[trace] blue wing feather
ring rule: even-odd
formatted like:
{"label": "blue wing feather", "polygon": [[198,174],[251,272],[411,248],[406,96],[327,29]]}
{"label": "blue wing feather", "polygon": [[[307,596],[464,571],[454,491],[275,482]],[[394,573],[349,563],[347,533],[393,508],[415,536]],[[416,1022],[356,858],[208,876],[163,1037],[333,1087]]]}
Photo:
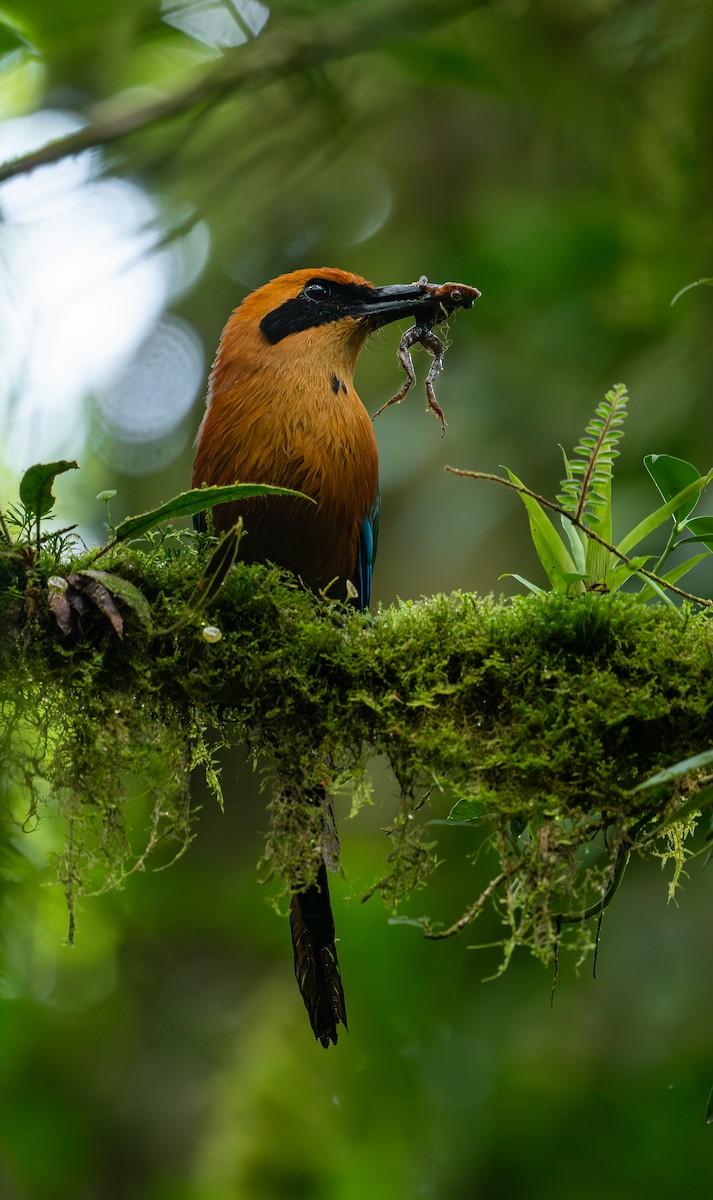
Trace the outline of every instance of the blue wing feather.
{"label": "blue wing feather", "polygon": [[368,608],[370,602],[372,586],[372,576],[377,548],[380,511],[380,494],[378,488],[369,514],[365,516],[360,532],[359,542],[357,554],[357,565],[355,575],[352,581],[357,591],[357,597],[355,601],[361,612]]}

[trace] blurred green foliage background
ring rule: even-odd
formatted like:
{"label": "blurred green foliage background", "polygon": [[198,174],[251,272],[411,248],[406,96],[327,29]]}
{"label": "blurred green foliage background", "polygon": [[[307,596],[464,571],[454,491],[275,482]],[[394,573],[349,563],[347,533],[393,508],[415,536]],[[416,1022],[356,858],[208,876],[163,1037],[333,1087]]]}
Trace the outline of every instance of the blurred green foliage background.
{"label": "blurred green foliage background", "polygon": [[[509,570],[540,580],[520,502],[503,490],[445,475],[444,464],[493,472],[504,462],[532,487],[553,496],[562,470],[558,443],[571,448],[604,390],[623,379],[633,395],[614,492],[622,531],[657,503],[640,461],[646,452],[672,453],[710,467],[713,293],[703,287],[670,304],[680,287],[713,271],[713,8],[703,0],[363,0],[162,0],[5,1],[0,14],[0,157],[11,158],[89,122],[99,143],[88,153],[0,186],[0,492],[11,497],[22,469],[39,458],[78,457],[83,470],[59,483],[61,523],[78,520],[87,540],[105,536],[99,490],[117,488],[113,519],[156,505],[187,485],[208,367],[227,314],[253,286],[296,266],[339,265],[380,283],[454,279],[479,286],[483,299],[456,320],[438,394],[450,424],[445,441],[417,391],[377,419],[384,501],[375,600],[460,588],[510,591]],[[3,972],[0,1005],[0,1197],[4,1200],[362,1200],[591,1197],[710,1195],[713,1147],[703,1114],[712,1082],[710,925],[705,875],[695,863],[675,908],[655,863],[634,870],[606,921],[596,981],[564,962],[553,1008],[546,972],[522,958],[494,982],[500,952],[467,948],[499,936],[494,924],[444,944],[426,944],[413,928],[390,927],[379,901],[358,902],[381,868],[393,784],[375,764],[376,807],[341,825],[345,878],[332,884],[351,1030],[328,1055],[314,1044],[293,980],[288,931],[256,883],[265,798],[238,751],[224,758],[225,814],[206,796],[191,851],[170,870],[133,877],[121,892],[83,902],[76,950],[65,948],[63,897],[52,885],[51,855],[61,835],[50,816],[29,836],[6,823],[2,893]],[[474,895],[488,864],[469,862],[467,832],[447,830],[446,863],[412,911],[453,919]],[[385,330],[361,359],[357,384],[371,412],[400,385],[396,329]],[[201,102],[117,140],[104,141],[106,129],[195,84]],[[205,77],[228,61],[251,72],[249,85],[210,90]],[[710,595],[711,577],[701,570],[690,587]]]}

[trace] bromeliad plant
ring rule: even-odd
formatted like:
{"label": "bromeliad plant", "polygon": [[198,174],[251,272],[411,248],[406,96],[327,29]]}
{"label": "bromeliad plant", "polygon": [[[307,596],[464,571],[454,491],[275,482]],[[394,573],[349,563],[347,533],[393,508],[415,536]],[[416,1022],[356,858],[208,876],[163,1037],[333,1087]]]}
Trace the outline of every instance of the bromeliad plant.
{"label": "bromeliad plant", "polygon": [[[677,586],[679,580],[713,552],[713,516],[692,517],[702,491],[713,478],[713,467],[703,476],[693,464],[668,454],[648,454],[643,461],[664,502],[613,545],[612,488],[614,459],[618,456],[628,398],[626,386],[619,384],[606,394],[570,459],[563,450],[565,476],[556,502],[549,501],[528,489],[512,471],[507,470],[508,478],[447,467],[454,474],[500,482],[517,490],[527,510],[533,543],[554,593],[575,594],[590,591],[614,592],[634,577],[643,583],[638,593],[643,601],[657,595],[669,604],[668,590],[707,607],[713,602],[687,593]],[[631,555],[643,541],[669,519],[673,524],[667,541],[652,570],[646,566],[654,556],[647,554]],[[706,548],[662,574],[662,570],[673,550],[695,541]],[[534,593],[544,590],[515,572],[511,575]],[[547,510],[559,514],[564,534],[559,533]]]}

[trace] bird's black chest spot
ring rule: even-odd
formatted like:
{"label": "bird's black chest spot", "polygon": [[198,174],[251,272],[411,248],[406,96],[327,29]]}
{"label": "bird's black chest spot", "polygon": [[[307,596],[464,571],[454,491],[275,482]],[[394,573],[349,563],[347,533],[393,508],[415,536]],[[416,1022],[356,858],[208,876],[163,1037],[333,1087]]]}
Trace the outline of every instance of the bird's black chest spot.
{"label": "bird's black chest spot", "polygon": [[332,390],[335,396],[339,394],[340,390],[345,394],[347,393],[347,388],[344,382],[340,380],[336,373],[333,372],[331,376],[331,384]]}

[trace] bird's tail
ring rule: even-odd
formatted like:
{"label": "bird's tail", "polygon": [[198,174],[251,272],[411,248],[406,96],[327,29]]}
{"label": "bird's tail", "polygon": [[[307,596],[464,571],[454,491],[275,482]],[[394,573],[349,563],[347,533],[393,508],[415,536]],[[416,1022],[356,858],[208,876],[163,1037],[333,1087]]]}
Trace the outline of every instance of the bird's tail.
{"label": "bird's tail", "polygon": [[322,807],[322,858],[315,883],[292,895],[290,910],[290,920],[294,957],[295,976],[316,1038],[325,1048],[337,1042],[337,1027],[340,1022],[347,1028],[346,1006],[335,942],[335,928],[328,887],[327,868],[335,872],[339,866],[339,843],[333,813],[325,789],[320,786],[309,797],[311,802]]}
{"label": "bird's tail", "polygon": [[316,883],[291,897],[290,921],[294,954],[295,975],[316,1038],[325,1048],[338,1040],[337,1027],[340,1022],[347,1028],[346,1007],[335,943],[335,928],[330,900],[326,868],[323,861],[319,867]]}

